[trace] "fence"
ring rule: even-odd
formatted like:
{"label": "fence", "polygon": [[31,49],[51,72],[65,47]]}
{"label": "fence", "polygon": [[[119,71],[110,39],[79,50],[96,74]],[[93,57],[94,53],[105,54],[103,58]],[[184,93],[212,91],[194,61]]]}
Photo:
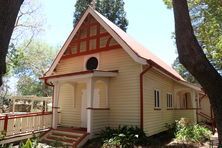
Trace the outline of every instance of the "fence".
{"label": "fence", "polygon": [[6,137],[9,136],[17,135],[22,134],[38,131],[51,128],[52,120],[52,112],[40,112],[36,113],[32,113],[15,115],[16,114],[10,115],[12,114],[7,114],[4,116],[0,116],[0,131],[4,131],[6,135]]}

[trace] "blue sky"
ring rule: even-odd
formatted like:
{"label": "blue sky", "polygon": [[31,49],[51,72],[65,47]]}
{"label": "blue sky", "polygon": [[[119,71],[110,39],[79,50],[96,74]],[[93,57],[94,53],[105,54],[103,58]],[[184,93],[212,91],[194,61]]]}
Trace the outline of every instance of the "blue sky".
{"label": "blue sky", "polygon": [[[127,1],[125,0],[125,9],[127,13],[127,19],[129,20],[129,24],[127,32],[129,34],[146,47],[152,52],[162,59],[167,63],[171,65],[176,57],[176,49],[174,45],[174,41],[172,39],[172,33],[174,30],[174,23],[173,14],[172,10],[168,10],[162,1],[163,0],[129,0]],[[46,19],[46,29],[42,36],[42,38],[50,44],[56,46],[61,46],[64,42],[73,28],[72,22],[73,20],[74,5],[77,0],[38,0],[41,4],[43,8]]]}

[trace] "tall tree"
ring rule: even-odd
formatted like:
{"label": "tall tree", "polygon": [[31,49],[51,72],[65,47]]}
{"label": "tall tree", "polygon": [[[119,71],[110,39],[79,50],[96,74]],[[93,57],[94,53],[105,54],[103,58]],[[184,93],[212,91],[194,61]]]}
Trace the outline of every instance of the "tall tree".
{"label": "tall tree", "polygon": [[124,9],[124,4],[125,4],[123,0],[77,0],[75,6],[74,19],[73,23],[76,24],[84,11],[86,10],[89,5],[94,5],[91,3],[96,1],[95,8],[96,10],[102,14],[107,18],[118,26],[123,30],[126,31],[127,29],[128,24],[128,20],[126,18],[126,13]]}
{"label": "tall tree", "polygon": [[196,79],[192,76],[192,74],[188,71],[187,70],[179,61],[179,58],[177,57],[174,62],[173,65],[172,65],[175,70],[187,81],[191,83],[198,83]]}
{"label": "tall tree", "polygon": [[[209,0],[189,0],[188,3],[189,8],[189,12],[191,19],[194,31],[195,34],[204,52],[211,63],[217,70],[221,75],[222,73],[222,61],[221,63],[222,57],[222,14],[221,16],[222,10],[222,6],[221,1]],[[180,69],[176,69],[179,73],[186,76],[191,76],[184,79],[188,78],[188,80],[192,80],[193,78],[191,74],[185,69],[182,71],[185,73],[181,73],[181,64],[175,60],[175,67]],[[165,0],[163,1],[167,4],[168,8],[172,8],[172,5],[171,0]]]}
{"label": "tall tree", "polygon": [[46,86],[43,82],[39,80],[39,77],[41,77],[49,66],[54,58],[55,52],[56,50],[52,47],[45,43],[40,41],[32,41],[28,47],[26,47],[28,41],[26,42],[25,42],[17,49],[18,53],[18,57],[17,64],[13,69],[12,73],[18,78],[17,89],[18,93],[21,95],[29,95],[46,96],[50,96],[52,92],[50,88]]}
{"label": "tall tree", "polygon": [[219,144],[221,147],[222,143],[222,97],[221,93],[222,83],[222,78],[221,76],[207,58],[201,46],[195,36],[194,31],[192,26],[188,8],[187,0],[173,0],[173,5],[175,21],[175,23],[176,43],[180,61],[186,68],[197,80],[202,86],[208,96],[213,109],[217,126]]}
{"label": "tall tree", "polygon": [[[199,84],[198,82],[192,74],[180,63],[179,58],[180,57],[176,57],[176,58],[173,63],[172,65],[173,69],[175,69],[182,77],[183,78],[188,82],[195,84]],[[175,33],[174,35],[174,40],[175,38]]]}
{"label": "tall tree", "polygon": [[[18,16],[15,23],[12,36],[10,42],[7,56],[6,60],[7,68],[7,72],[10,72],[11,69],[16,66],[17,63],[19,59],[19,55],[17,51],[18,46],[23,43],[23,46],[24,48],[28,47],[31,43],[44,29],[43,30],[44,24],[44,17],[42,13],[41,14],[42,9],[41,5],[35,0],[31,0],[33,1],[24,1],[19,11]],[[24,44],[25,42],[26,44],[25,46]]]}
{"label": "tall tree", "polygon": [[20,8],[24,0],[0,0],[0,86],[2,85],[3,81],[2,82],[2,77],[6,72],[6,57],[10,40],[14,27],[15,22]]}

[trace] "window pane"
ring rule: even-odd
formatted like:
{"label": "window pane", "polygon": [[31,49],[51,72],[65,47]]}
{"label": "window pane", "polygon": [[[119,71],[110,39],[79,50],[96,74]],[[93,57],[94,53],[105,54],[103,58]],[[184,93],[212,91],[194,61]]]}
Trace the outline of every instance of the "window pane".
{"label": "window pane", "polygon": [[156,89],[154,92],[154,103],[155,101],[154,107],[156,107]]}
{"label": "window pane", "polygon": [[158,104],[157,102],[157,107],[160,107],[159,96],[159,91],[157,91],[157,98]]}

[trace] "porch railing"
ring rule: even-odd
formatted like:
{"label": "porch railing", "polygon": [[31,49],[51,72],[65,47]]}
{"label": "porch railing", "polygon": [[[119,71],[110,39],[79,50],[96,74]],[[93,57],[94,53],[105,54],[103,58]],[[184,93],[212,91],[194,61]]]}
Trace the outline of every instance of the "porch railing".
{"label": "porch railing", "polygon": [[0,131],[4,131],[6,136],[11,136],[16,135],[29,133],[42,130],[51,128],[52,120],[52,112],[39,112],[37,113],[33,113],[14,115],[16,114],[10,115],[12,114],[7,114],[4,116],[0,116]]}
{"label": "porch railing", "polygon": [[[210,122],[213,134],[215,133],[216,123],[215,124],[215,119],[212,115],[210,116],[202,112],[200,112],[197,114],[204,118],[208,120]],[[212,113],[211,112],[211,114],[212,114]]]}

